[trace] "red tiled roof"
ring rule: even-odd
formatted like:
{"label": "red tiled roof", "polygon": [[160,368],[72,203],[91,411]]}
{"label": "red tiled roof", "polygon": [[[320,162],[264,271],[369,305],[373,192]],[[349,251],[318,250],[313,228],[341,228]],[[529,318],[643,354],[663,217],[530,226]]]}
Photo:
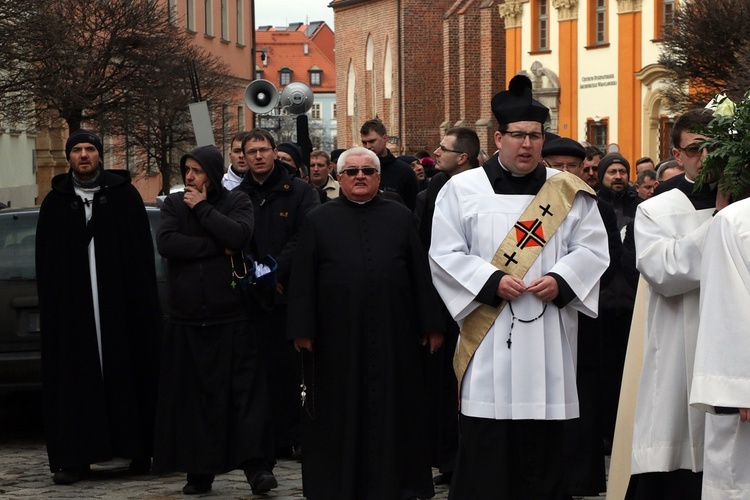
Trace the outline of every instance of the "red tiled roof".
{"label": "red tiled roof", "polygon": [[[291,81],[300,81],[310,86],[309,69],[313,68],[322,70],[320,86],[311,86],[313,92],[335,92],[335,67],[333,45],[324,34],[319,34],[326,30],[332,33],[329,27],[324,23],[314,31],[310,39],[305,33],[307,26],[302,24],[294,31],[282,31],[271,28],[267,30],[256,30],[256,68],[263,69],[263,78],[272,82],[281,90],[278,71],[283,67],[289,68],[293,71]],[[264,48],[267,58],[267,66],[263,61]],[[308,44],[308,55],[304,53],[304,44]],[[318,45],[315,40],[320,37],[322,43]],[[331,42],[334,36],[330,36]]]}

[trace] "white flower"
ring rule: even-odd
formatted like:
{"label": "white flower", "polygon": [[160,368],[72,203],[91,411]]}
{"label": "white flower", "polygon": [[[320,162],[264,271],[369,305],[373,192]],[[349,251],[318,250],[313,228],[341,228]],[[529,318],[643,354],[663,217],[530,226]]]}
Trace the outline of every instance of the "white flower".
{"label": "white flower", "polygon": [[706,106],[707,109],[714,109],[714,117],[733,117],[735,113],[735,103],[723,93],[721,94],[717,94]]}

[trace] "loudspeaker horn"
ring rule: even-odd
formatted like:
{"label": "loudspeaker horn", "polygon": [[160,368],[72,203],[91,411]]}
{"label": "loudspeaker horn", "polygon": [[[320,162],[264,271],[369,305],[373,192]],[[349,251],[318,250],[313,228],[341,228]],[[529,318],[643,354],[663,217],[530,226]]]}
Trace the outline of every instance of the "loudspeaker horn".
{"label": "loudspeaker horn", "polygon": [[248,108],[257,114],[266,114],[273,110],[277,105],[279,101],[279,93],[273,83],[267,80],[259,79],[251,82],[246,88],[244,92],[244,102]]}
{"label": "loudspeaker horn", "polygon": [[292,82],[281,91],[280,102],[282,109],[286,109],[288,113],[297,115],[305,113],[311,109],[313,103],[314,97],[313,91],[305,84],[301,82]]}

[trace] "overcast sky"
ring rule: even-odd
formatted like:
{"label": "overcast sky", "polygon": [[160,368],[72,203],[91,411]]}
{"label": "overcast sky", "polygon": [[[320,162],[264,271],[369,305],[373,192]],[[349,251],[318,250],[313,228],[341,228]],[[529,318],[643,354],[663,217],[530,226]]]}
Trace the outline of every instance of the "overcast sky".
{"label": "overcast sky", "polygon": [[284,26],[296,22],[303,22],[303,23],[323,20],[332,28],[334,27],[333,20],[333,9],[327,7],[331,0],[255,0],[255,15],[256,27],[265,25]]}

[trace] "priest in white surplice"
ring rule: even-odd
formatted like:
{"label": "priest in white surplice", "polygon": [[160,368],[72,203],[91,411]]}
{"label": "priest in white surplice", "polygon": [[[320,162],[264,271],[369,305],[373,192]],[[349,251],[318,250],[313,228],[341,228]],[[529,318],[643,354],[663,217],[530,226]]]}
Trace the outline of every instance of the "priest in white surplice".
{"label": "priest in white surplice", "polygon": [[637,267],[648,284],[644,334],[643,366],[638,392],[633,433],[630,492],[640,499],[660,500],[664,498],[699,499],[703,456],[704,414],[688,407],[688,402],[699,316],[698,310],[701,256],[707,231],[716,207],[717,195],[715,186],[704,185],[700,191],[694,192],[694,183],[707,152],[699,147],[705,136],[698,134],[696,127],[707,124],[712,118],[712,111],[705,109],[687,111],[675,122],[672,133],[673,153],[686,172],[660,185],[655,196],[638,205],[634,227]]}
{"label": "priest in white surplice", "polygon": [[[555,498],[562,495],[562,420],[579,417],[575,379],[578,311],[594,317],[598,309],[599,281],[609,262],[606,232],[591,189],[575,175],[545,168],[540,162],[548,109],[532,98],[531,83],[525,76],[511,79],[510,90],[498,93],[491,102],[499,127],[494,139],[499,152],[482,167],[453,176],[438,195],[433,221],[430,257],[434,284],[462,330],[455,361],[460,387],[460,448],[451,488],[451,498]],[[565,196],[547,195],[558,188]]]}
{"label": "priest in white surplice", "polygon": [[717,213],[709,229],[703,256],[701,276],[700,324],[696,349],[694,371],[690,402],[695,408],[709,412],[706,417],[704,471],[702,495],[705,500],[737,500],[750,498],[750,198],[734,203]]}

